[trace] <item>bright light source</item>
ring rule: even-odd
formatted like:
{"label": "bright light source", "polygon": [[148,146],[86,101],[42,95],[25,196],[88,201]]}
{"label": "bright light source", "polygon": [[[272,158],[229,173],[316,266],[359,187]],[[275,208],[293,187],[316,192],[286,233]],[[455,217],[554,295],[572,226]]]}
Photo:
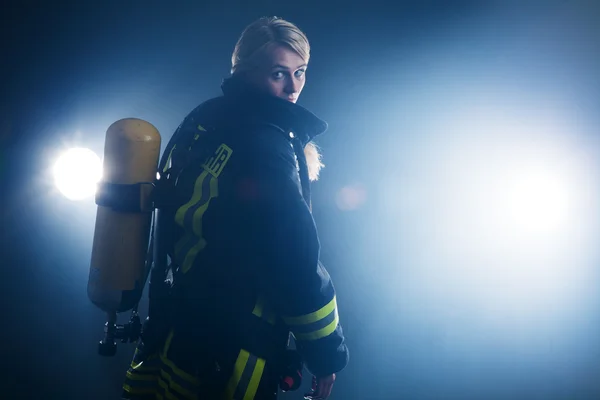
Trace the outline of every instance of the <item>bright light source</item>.
{"label": "bright light source", "polygon": [[60,156],[54,167],[53,173],[56,186],[63,195],[72,201],[81,200],[95,194],[97,184],[101,178],[102,174],[102,164],[100,158],[92,150],[85,148],[73,148],[68,150]]}
{"label": "bright light source", "polygon": [[529,233],[554,232],[562,227],[569,217],[569,198],[570,186],[568,181],[561,176],[560,171],[553,170],[552,166],[535,167],[522,171],[513,177],[511,185],[507,188],[508,202],[506,206],[513,220],[514,226]]}
{"label": "bright light source", "polygon": [[415,140],[410,150],[397,157],[398,146],[390,146],[390,160],[402,160],[378,190],[381,212],[372,229],[382,238],[373,243],[387,242],[390,248],[397,246],[399,250],[385,250],[397,260],[398,279],[387,277],[396,297],[396,286],[413,279],[412,289],[423,307],[449,304],[458,309],[467,309],[488,329],[503,335],[510,341],[516,331],[533,333],[542,326],[560,326],[576,310],[580,309],[592,295],[588,283],[597,277],[598,207],[598,151],[593,138],[566,112],[540,99],[533,108],[522,102],[513,107],[512,99],[525,97],[514,95],[507,101],[476,104],[465,103],[462,110],[448,106],[449,113],[428,121],[419,140]]}

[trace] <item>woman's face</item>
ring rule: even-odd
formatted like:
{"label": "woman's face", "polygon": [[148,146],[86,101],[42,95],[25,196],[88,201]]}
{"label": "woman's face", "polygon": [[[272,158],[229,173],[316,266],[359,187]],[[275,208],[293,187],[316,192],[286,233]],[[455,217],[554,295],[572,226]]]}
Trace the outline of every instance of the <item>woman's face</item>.
{"label": "woman's face", "polygon": [[256,68],[248,72],[248,79],[255,85],[274,96],[296,103],[305,83],[305,73],[307,66],[304,60],[295,52],[286,46],[282,45],[274,45],[266,49]]}

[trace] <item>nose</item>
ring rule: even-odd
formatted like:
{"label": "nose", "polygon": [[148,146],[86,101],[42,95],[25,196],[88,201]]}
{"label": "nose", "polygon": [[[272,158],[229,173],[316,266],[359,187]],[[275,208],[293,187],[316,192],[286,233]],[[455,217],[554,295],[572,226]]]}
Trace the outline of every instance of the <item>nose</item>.
{"label": "nose", "polygon": [[284,89],[287,94],[293,94],[298,92],[300,87],[300,82],[296,79],[294,77],[290,77],[292,78],[287,79],[286,84]]}

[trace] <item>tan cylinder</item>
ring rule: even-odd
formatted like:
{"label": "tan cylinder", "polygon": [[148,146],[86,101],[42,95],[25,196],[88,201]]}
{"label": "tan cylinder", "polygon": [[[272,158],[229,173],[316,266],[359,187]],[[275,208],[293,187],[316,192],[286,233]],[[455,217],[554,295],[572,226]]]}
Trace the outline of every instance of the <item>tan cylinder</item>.
{"label": "tan cylinder", "polygon": [[[88,298],[97,306],[107,312],[123,312],[131,309],[140,299],[144,284],[146,256],[150,237],[151,213],[127,213],[115,211],[108,207],[98,206],[97,211],[88,284]],[[143,120],[132,118],[126,118],[113,123],[106,132],[103,166],[103,181],[118,184],[134,184],[144,182],[152,182],[156,179],[161,143],[161,137],[157,129],[151,124]],[[150,191],[144,191],[144,196],[150,196]],[[147,203],[147,199],[142,199],[142,203]]]}

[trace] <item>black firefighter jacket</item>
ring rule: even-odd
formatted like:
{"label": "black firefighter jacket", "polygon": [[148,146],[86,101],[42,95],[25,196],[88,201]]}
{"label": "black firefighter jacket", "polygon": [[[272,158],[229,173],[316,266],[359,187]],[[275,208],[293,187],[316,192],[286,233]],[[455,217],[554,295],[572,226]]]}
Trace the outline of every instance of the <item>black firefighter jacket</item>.
{"label": "black firefighter jacket", "polygon": [[348,353],[339,319],[334,286],[328,273],[319,260],[320,242],[310,208],[310,196],[306,162],[301,151],[308,141],[327,129],[327,124],[301,106],[258,92],[235,78],[228,78],[221,85],[224,95],[204,102],[187,116],[167,146],[160,168],[166,172],[170,166],[176,172],[175,203],[171,217],[173,229],[170,256],[176,268],[174,283],[183,302],[176,326],[206,340],[207,346],[238,346],[266,359],[274,359],[287,345],[290,331],[310,371],[318,376],[339,372],[348,363]]}

